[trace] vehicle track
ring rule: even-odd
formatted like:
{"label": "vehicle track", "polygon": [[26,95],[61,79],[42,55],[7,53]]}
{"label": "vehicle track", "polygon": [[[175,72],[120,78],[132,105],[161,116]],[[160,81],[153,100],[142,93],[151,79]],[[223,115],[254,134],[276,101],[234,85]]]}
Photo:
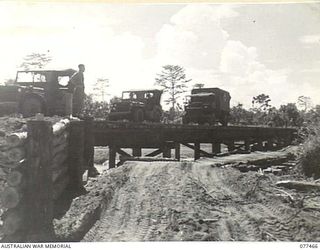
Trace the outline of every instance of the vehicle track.
{"label": "vehicle track", "polygon": [[[213,167],[209,164],[204,164],[200,162],[159,162],[155,163],[141,162],[137,163],[128,162],[123,166],[127,168],[128,180],[114,192],[113,197],[104,209],[99,219],[85,236],[82,241],[161,241],[200,240],[223,241],[282,241],[305,240],[314,241],[320,239],[320,223],[316,223],[314,218],[318,215],[318,211],[310,213],[304,211],[297,213],[299,209],[279,195],[272,183],[274,178],[265,178],[254,172],[243,173],[231,167]],[[308,236],[307,232],[312,232]]]}

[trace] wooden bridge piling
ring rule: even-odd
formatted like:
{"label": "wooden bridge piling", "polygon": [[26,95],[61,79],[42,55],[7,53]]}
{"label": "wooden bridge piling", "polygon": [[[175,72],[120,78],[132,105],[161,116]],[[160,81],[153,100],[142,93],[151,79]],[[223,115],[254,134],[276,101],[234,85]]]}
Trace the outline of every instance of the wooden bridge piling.
{"label": "wooden bridge piling", "polygon": [[194,145],[194,158],[195,160],[200,159],[200,143],[199,142],[195,142]]}
{"label": "wooden bridge piling", "polygon": [[169,143],[164,143],[162,147],[163,155],[164,158],[171,158],[171,144]]}
{"label": "wooden bridge piling", "polygon": [[180,144],[181,143],[177,142],[175,144],[175,160],[176,158],[179,162],[180,160],[180,156],[181,158],[180,153]]}
{"label": "wooden bridge piling", "polygon": [[235,141],[231,140],[228,140],[226,143],[229,153],[230,152],[234,150],[235,150]]}
{"label": "wooden bridge piling", "polygon": [[213,155],[216,154],[221,153],[221,143],[219,142],[215,142],[211,144],[212,149],[212,153]]}
{"label": "wooden bridge piling", "polygon": [[244,141],[244,150],[248,152],[252,151],[251,150],[250,140],[248,139]]}
{"label": "wooden bridge piling", "polygon": [[75,191],[79,190],[79,191],[83,189],[83,185],[82,176],[85,170],[84,154],[85,150],[84,141],[85,143],[84,134],[85,130],[83,121],[77,121],[71,122],[70,131],[69,142],[68,157],[69,171],[70,181],[70,185]]}
{"label": "wooden bridge piling", "polygon": [[136,147],[132,148],[132,155],[135,157],[141,157],[142,155],[142,151],[141,147]]}
{"label": "wooden bridge piling", "polygon": [[53,188],[51,163],[52,155],[52,144],[53,132],[51,123],[47,121],[28,121],[27,126],[28,134],[27,159],[26,201],[26,216],[27,240],[32,242],[37,241],[47,241],[53,237]]}
{"label": "wooden bridge piling", "polygon": [[116,164],[116,156],[117,148],[114,146],[109,146],[109,169],[115,168]]}
{"label": "wooden bridge piling", "polygon": [[88,176],[90,176],[93,174],[94,164],[94,138],[93,121],[93,117],[85,117],[84,120],[84,164],[85,166],[88,171]]}

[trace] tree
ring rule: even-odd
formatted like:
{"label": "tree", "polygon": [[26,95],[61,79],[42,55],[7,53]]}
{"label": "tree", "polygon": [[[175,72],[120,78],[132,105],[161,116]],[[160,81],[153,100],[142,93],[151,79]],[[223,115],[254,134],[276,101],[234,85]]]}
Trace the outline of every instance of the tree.
{"label": "tree", "polygon": [[155,79],[156,83],[155,84],[160,86],[161,87],[162,87],[164,92],[169,94],[169,98],[164,101],[168,104],[171,104],[171,110],[175,113],[175,109],[177,101],[177,100],[181,95],[183,93],[187,91],[187,87],[186,83],[190,82],[192,80],[187,78],[185,73],[185,69],[177,65],[165,65],[167,66],[163,66],[161,73],[156,75],[158,76]]}
{"label": "tree", "polygon": [[205,84],[201,83],[197,83],[193,85],[193,87],[199,89],[203,88]]}
{"label": "tree", "polygon": [[106,95],[108,95],[106,90],[109,86],[109,79],[105,78],[98,78],[95,84],[94,85],[94,89],[93,89],[96,93],[96,95],[100,96],[102,101],[106,101],[105,100]]}
{"label": "tree", "polygon": [[118,102],[122,99],[119,97],[115,96],[110,99],[110,104],[113,104]]}
{"label": "tree", "polygon": [[7,86],[10,86],[15,84],[15,80],[13,79],[9,79],[5,80],[4,84]]}
{"label": "tree", "polygon": [[281,127],[285,125],[286,123],[286,121],[284,119],[284,115],[279,110],[274,107],[271,107],[268,111],[264,118],[264,123],[262,124],[268,125],[274,127]]}
{"label": "tree", "polygon": [[255,97],[253,97],[252,101],[252,105],[254,108],[255,104],[259,105],[258,108],[260,110],[266,111],[271,108],[271,105],[269,103],[271,100],[269,96],[270,95],[261,94]]}
{"label": "tree", "polygon": [[24,57],[24,62],[19,66],[25,70],[36,69],[41,69],[45,66],[50,62],[52,61],[52,57],[45,53],[31,53]]}
{"label": "tree", "polygon": [[311,98],[306,96],[299,96],[298,99],[297,103],[299,107],[300,107],[306,112],[311,106]]}
{"label": "tree", "polygon": [[237,105],[232,107],[230,110],[230,121],[232,124],[241,125],[249,125],[253,124],[253,119],[254,113],[243,108],[243,104],[239,103]]}
{"label": "tree", "polygon": [[320,122],[320,105],[317,105],[311,109],[307,112],[305,112],[302,114],[304,117],[305,122],[309,123],[310,124],[315,124]]}
{"label": "tree", "polygon": [[87,95],[85,96],[84,107],[82,113],[82,115],[87,116],[92,116],[95,118],[102,118],[104,119],[108,117],[109,111],[109,105],[107,102],[99,101],[94,101],[92,97],[92,95]]}
{"label": "tree", "polygon": [[281,105],[279,109],[279,111],[282,115],[283,120],[285,121],[285,125],[296,126],[301,126],[303,122],[303,118],[302,118],[298,109],[297,108],[295,103],[289,103],[286,105]]}

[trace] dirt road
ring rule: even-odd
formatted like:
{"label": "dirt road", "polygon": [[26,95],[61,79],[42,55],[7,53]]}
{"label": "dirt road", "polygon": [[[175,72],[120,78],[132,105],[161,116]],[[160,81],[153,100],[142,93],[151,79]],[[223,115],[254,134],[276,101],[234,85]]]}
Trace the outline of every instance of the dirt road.
{"label": "dirt road", "polygon": [[[276,176],[272,174],[263,174],[251,171],[244,174],[230,166],[213,167],[212,160],[205,160],[197,162],[162,162],[152,163],[142,162],[137,163],[129,162],[117,169],[112,170],[102,175],[105,187],[101,187],[102,182],[98,180],[92,186],[90,190],[94,190],[95,185],[100,187],[99,192],[94,195],[99,196],[103,204],[99,211],[99,218],[89,231],[83,236],[83,241],[178,241],[182,240],[243,241],[320,241],[320,207],[319,195],[310,193],[297,193],[296,191],[279,189],[274,185],[276,181],[287,178],[289,176]],[[100,195],[105,194],[105,199]],[[121,181],[117,179],[121,175]]]}

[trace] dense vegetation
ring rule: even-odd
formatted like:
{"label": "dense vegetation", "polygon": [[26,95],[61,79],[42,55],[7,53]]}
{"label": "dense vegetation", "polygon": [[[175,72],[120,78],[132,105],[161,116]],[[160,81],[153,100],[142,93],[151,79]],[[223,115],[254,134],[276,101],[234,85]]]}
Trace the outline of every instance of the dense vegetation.
{"label": "dense vegetation", "polygon": [[96,118],[103,118],[103,119],[108,117],[109,109],[109,103],[105,101],[97,101],[93,100],[92,95],[86,95],[84,104],[84,108],[82,114],[84,116],[90,116]]}
{"label": "dense vegetation", "polygon": [[302,171],[306,176],[313,177],[316,179],[320,178],[320,125],[319,121],[308,125],[300,129],[300,136],[302,139],[303,143],[300,148],[300,152],[299,156],[300,164],[299,164]]}
{"label": "dense vegetation", "polygon": [[320,122],[320,105],[306,111],[302,111],[298,109],[296,103],[287,103],[289,104],[279,106],[280,108],[271,107],[266,110],[255,108],[245,109],[242,104],[232,107],[230,113],[230,123],[237,125],[264,125],[278,127],[286,127],[290,126],[299,127],[304,126],[307,124],[314,124]]}

